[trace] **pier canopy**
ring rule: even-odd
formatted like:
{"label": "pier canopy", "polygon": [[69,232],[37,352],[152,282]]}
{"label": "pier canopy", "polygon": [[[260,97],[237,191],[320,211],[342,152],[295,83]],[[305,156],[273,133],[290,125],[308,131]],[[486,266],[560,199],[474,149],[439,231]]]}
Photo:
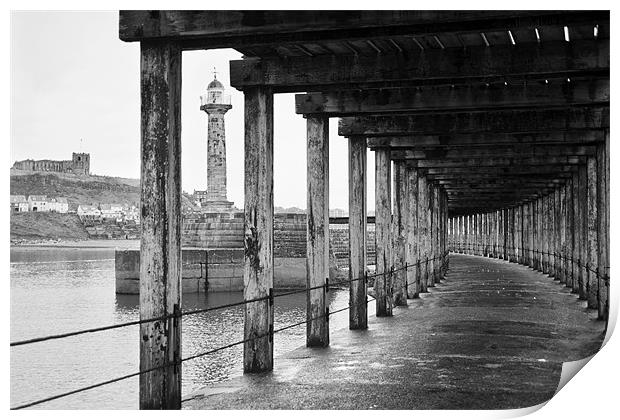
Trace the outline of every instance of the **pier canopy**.
{"label": "pier canopy", "polygon": [[[140,314],[145,319],[175,314],[180,308],[180,203],[181,63],[183,50],[234,48],[244,57],[230,62],[230,85],[244,93],[244,372],[264,372],[273,370],[274,308],[272,304],[273,276],[274,94],[296,92],[294,112],[306,118],[307,194],[306,234],[307,347],[326,347],[330,344],[327,293],[331,284],[329,268],[329,120],[339,117],[339,134],[348,138],[349,210],[349,329],[367,329],[369,264],[374,264],[373,286],[377,317],[392,316],[393,307],[406,305],[445,278],[449,251],[497,257],[526,264],[563,281],[605,320],[608,316],[609,258],[609,110],[610,100],[609,11],[347,11],[120,11],[119,30],[120,40],[141,43],[142,157]],[[141,369],[154,373],[141,376],[141,408],[180,408],[179,362],[180,326],[173,323],[166,328],[159,324],[141,327]],[[366,252],[367,149],[375,150],[375,261],[368,261]],[[155,372],[153,367],[165,362],[166,372]]]}
{"label": "pier canopy", "polygon": [[243,91],[258,86],[271,88],[272,92],[309,92],[296,97],[296,113],[340,117],[339,135],[368,137],[368,147],[390,147],[392,160],[405,160],[447,190],[450,214],[462,214],[517,205],[549,191],[569,177],[595,152],[595,144],[604,143],[609,126],[609,11],[403,11],[121,11],[120,16],[120,38],[125,41],[175,41],[183,50],[233,48],[245,55],[242,60],[230,61],[231,85]]}

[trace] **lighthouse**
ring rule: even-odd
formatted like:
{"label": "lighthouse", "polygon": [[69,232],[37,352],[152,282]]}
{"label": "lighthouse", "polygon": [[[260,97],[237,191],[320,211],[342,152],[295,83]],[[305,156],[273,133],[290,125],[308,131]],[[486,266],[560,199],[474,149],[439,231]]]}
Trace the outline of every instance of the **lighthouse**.
{"label": "lighthouse", "polygon": [[206,196],[201,202],[202,209],[211,212],[224,212],[232,210],[233,202],[227,201],[226,156],[225,115],[232,107],[230,97],[226,95],[224,85],[217,79],[217,73],[214,69],[214,78],[207,87],[206,94],[200,96],[201,102],[200,109],[207,113],[207,187]]}

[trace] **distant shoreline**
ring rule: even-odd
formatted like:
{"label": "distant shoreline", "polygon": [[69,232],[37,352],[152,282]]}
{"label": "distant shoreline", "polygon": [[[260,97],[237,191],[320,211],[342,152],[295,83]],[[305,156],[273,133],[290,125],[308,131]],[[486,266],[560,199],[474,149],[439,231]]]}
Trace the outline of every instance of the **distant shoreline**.
{"label": "distant shoreline", "polygon": [[91,240],[86,240],[76,241],[72,240],[62,241],[29,241],[25,240],[24,242],[11,241],[10,246],[12,248],[94,248],[103,248],[107,249],[111,248],[116,249],[140,249],[140,240],[134,239],[112,239],[108,240],[102,239],[93,239]]}

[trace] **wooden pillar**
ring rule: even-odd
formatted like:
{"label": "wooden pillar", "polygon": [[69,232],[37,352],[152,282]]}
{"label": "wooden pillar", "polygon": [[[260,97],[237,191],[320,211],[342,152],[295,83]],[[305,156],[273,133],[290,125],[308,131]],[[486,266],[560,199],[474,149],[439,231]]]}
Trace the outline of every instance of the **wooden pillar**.
{"label": "wooden pillar", "polygon": [[597,167],[597,160],[596,156],[588,156],[587,161],[587,239],[587,263],[589,268],[587,272],[588,307],[594,309],[598,309],[598,294],[599,288],[597,276],[592,270],[596,270],[598,266],[598,201],[597,194],[598,190]]}
{"label": "wooden pillar", "polygon": [[[367,157],[366,139],[362,137],[349,137],[349,268],[350,292],[349,303],[351,307],[349,311],[349,329],[367,329],[367,285],[365,279],[367,268],[366,234],[367,228],[367,185],[366,181]],[[351,280],[364,278],[364,280],[353,281]]]}
{"label": "wooden pillar", "polygon": [[491,240],[492,224],[491,226],[491,213],[486,212],[485,215],[484,223],[485,227],[485,233],[486,255],[487,257],[491,257],[492,253]]}
{"label": "wooden pillar", "polygon": [[376,316],[392,316],[392,296],[391,292],[392,284],[392,279],[390,272],[392,268],[391,221],[392,216],[391,211],[391,173],[390,148],[380,148],[375,151],[375,229],[376,253],[376,273],[374,290],[376,298]]}
{"label": "wooden pillar", "polygon": [[571,229],[573,233],[573,242],[572,257],[573,261],[572,268],[572,275],[573,281],[571,289],[573,293],[579,293],[581,281],[581,270],[578,263],[580,258],[581,249],[583,240],[580,227],[582,217],[579,190],[579,173],[575,172],[572,176],[572,198],[573,216]]}
{"label": "wooden pillar", "polygon": [[545,225],[544,221],[545,217],[544,212],[544,197],[540,197],[537,201],[537,248],[538,250],[537,255],[537,270],[543,273],[544,251],[544,231]]}
{"label": "wooden pillar", "polygon": [[560,189],[556,188],[553,195],[554,199],[554,209],[553,213],[554,217],[554,235],[553,239],[554,269],[554,276],[556,280],[561,281],[560,264],[560,259],[559,255],[560,249],[560,228],[561,206],[561,202]]}
{"label": "wooden pillar", "polygon": [[419,256],[419,241],[420,243],[418,228],[418,174],[417,169],[406,167],[406,173],[408,186],[407,191],[407,197],[409,208],[405,218],[407,226],[406,257],[406,261],[410,268],[409,268],[407,277],[408,281],[408,289],[407,293],[409,298],[418,298],[420,291],[420,268],[417,264]]}
{"label": "wooden pillar", "polygon": [[609,255],[609,190],[610,186],[609,181],[609,129],[605,129],[605,145],[601,144],[597,148],[598,184],[599,188],[597,193],[598,201],[598,254],[599,284],[599,295],[598,310],[599,318],[607,320],[609,313],[609,268],[610,264]]}
{"label": "wooden pillar", "polygon": [[573,268],[573,264],[572,260],[573,256],[574,240],[574,230],[573,226],[574,222],[573,209],[573,192],[572,179],[568,179],[565,188],[565,198],[566,220],[564,226],[565,226],[566,244],[565,254],[566,258],[565,263],[565,268],[566,286],[572,289],[574,285]]}
{"label": "wooden pillar", "polygon": [[[140,319],[168,316],[180,313],[181,249],[181,50],[178,44],[171,42],[141,42],[141,230],[140,253]],[[181,317],[176,317],[163,321],[140,324],[140,371],[161,367],[139,376],[139,409],[181,409]]]}
{"label": "wooden pillar", "polygon": [[428,186],[425,175],[419,174],[418,179],[418,195],[419,199],[418,206],[418,222],[419,244],[420,276],[420,291],[426,293],[428,290],[428,264],[425,262],[428,257],[428,246],[429,242],[428,238],[429,228],[429,224],[428,217],[429,213],[428,204]]}
{"label": "wooden pillar", "polygon": [[[527,265],[531,268],[533,268],[534,262],[534,256],[533,252],[534,244],[534,201],[530,201],[526,203],[525,208],[524,228],[528,234],[525,238],[524,245],[526,249],[526,257]],[[525,228],[526,223],[529,225]]]}
{"label": "wooden pillar", "polygon": [[514,212],[514,206],[508,209],[508,244],[509,250],[508,248],[509,259],[507,259],[511,262],[515,262],[515,234],[514,227],[515,229]]}
{"label": "wooden pillar", "polygon": [[543,274],[548,274],[549,272],[549,229],[549,195],[543,196],[542,211],[542,221],[543,225],[542,234],[542,262]]}
{"label": "wooden pillar", "polygon": [[566,255],[566,236],[565,225],[567,217],[566,210],[566,202],[565,187],[563,184],[559,189],[559,196],[558,227],[558,235],[559,239],[558,244],[558,254],[560,257],[558,263],[558,273],[560,282],[566,284],[566,271],[565,267]]}
{"label": "wooden pillar", "polygon": [[587,191],[588,187],[587,166],[585,165],[581,165],[578,170],[579,174],[579,207],[580,217],[579,224],[581,243],[578,261],[580,262],[579,291],[579,296],[581,300],[586,300],[588,296],[588,273],[586,267],[588,260],[588,196]]}
{"label": "wooden pillar", "polygon": [[435,191],[435,186],[427,181],[428,191],[427,223],[428,229],[427,233],[428,255],[427,271],[428,275],[427,287],[435,287],[435,277],[434,269],[435,265],[433,259],[435,255],[435,236],[434,234],[436,226],[435,217],[436,208]]}
{"label": "wooden pillar", "polygon": [[481,254],[480,249],[481,242],[480,227],[480,215],[481,214],[478,213],[474,214],[474,255],[479,255]]}
{"label": "wooden pillar", "polygon": [[537,220],[536,215],[537,201],[536,199],[530,202],[531,219],[531,234],[530,239],[531,267],[536,270],[536,253],[537,245],[536,238]]}
{"label": "wooden pillar", "polygon": [[307,293],[307,347],[325,347],[329,345],[329,330],[327,296],[327,292],[324,287],[329,276],[329,119],[323,116],[319,117],[307,116],[307,123],[307,258],[306,262],[307,274],[306,287],[310,289]]}
{"label": "wooden pillar", "polygon": [[394,164],[394,200],[393,223],[394,247],[394,266],[395,270],[393,281],[393,301],[395,306],[407,306],[407,270],[402,269],[407,264],[406,255],[407,226],[405,222],[405,218],[409,211],[408,201],[406,169],[404,161],[396,161]]}
{"label": "wooden pillar", "polygon": [[433,260],[431,261],[432,285],[434,286],[439,280],[439,262],[437,258],[439,255],[439,210],[440,206],[439,199],[439,187],[433,184],[431,187],[432,200],[431,215],[432,219],[431,244],[431,257]]}
{"label": "wooden pillar", "polygon": [[[244,300],[250,300],[268,297],[273,287],[273,94],[270,88],[260,86],[246,89],[244,93],[245,101],[245,136],[244,153],[245,157],[244,188],[245,201],[244,212]],[[268,299],[245,304],[244,339],[251,341],[244,343],[244,372],[253,373],[273,370],[273,340],[269,335],[273,327],[273,308]]]}
{"label": "wooden pillar", "polygon": [[520,260],[520,256],[521,252],[520,245],[520,206],[515,206],[513,211],[514,219],[513,224],[514,222],[514,236],[513,240],[514,246],[513,244],[514,250],[514,262],[519,264]]}
{"label": "wooden pillar", "polygon": [[457,236],[458,244],[458,252],[461,253],[463,252],[464,234],[464,216],[460,215],[462,216],[457,216],[457,226],[458,232]]}

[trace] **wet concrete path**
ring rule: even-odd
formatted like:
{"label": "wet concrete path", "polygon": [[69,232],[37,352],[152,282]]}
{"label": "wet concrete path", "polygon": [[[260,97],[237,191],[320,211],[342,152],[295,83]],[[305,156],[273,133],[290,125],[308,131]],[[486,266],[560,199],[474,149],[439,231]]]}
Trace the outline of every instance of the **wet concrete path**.
{"label": "wet concrete path", "polygon": [[[337,330],[331,332],[331,346],[326,349],[299,348],[275,360],[273,373],[241,376],[203,389],[184,402],[183,408],[196,409],[465,409],[518,408],[532,406],[550,399],[557,388],[563,362],[581,359],[593,354],[600,348],[604,335],[604,322],[595,320],[596,314],[585,309],[585,304],[558,282],[527,267],[495,259],[451,254],[450,271],[444,280],[419,299],[409,300],[409,306],[396,308],[392,318],[370,317],[368,331]],[[370,302],[368,311],[374,314],[374,302]]]}

